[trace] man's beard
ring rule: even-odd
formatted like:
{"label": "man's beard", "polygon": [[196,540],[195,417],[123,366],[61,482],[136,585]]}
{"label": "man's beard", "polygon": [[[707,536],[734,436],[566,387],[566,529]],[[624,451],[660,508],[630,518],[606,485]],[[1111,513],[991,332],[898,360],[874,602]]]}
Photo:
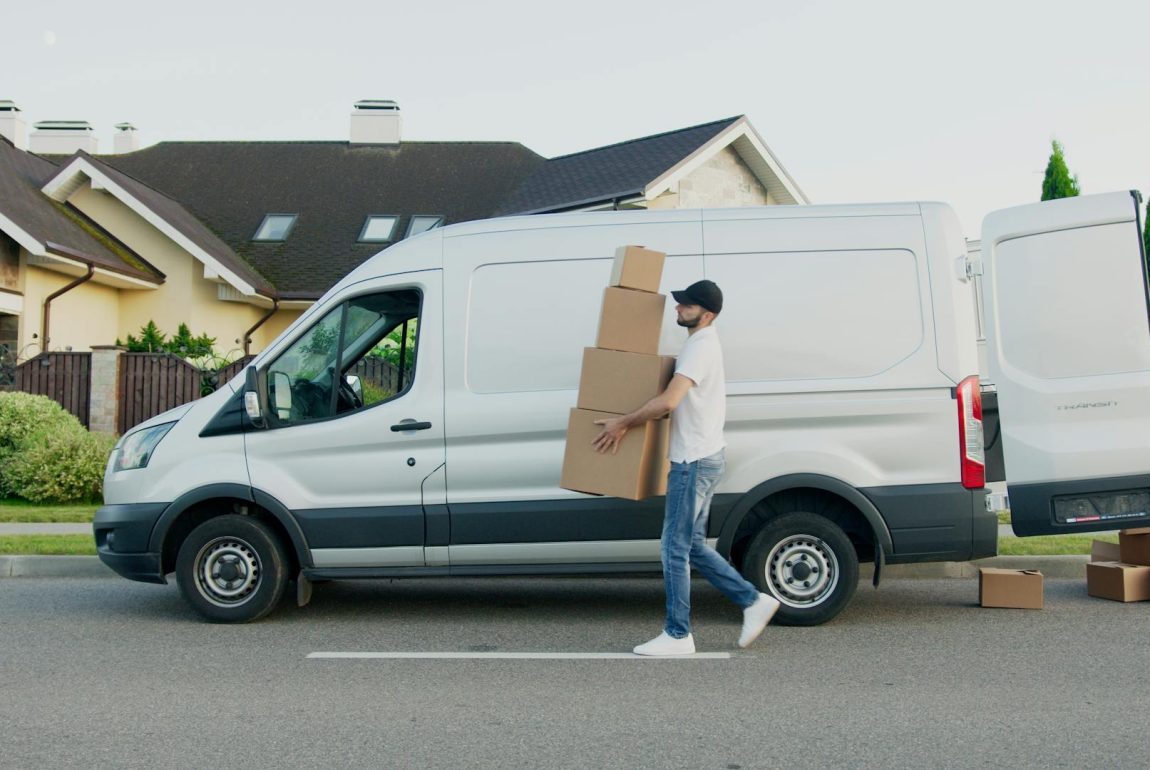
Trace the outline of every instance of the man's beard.
{"label": "man's beard", "polygon": [[680,317],[677,317],[677,324],[682,327],[690,329],[696,328],[701,320],[698,316],[692,319],[688,319]]}

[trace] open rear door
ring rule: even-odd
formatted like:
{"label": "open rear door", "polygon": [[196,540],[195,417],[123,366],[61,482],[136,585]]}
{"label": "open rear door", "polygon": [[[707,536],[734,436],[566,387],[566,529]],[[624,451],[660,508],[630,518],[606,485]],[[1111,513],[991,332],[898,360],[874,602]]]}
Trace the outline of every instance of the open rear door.
{"label": "open rear door", "polygon": [[1150,523],[1150,303],[1137,193],[1123,192],[1063,199],[992,212],[984,221],[981,241],[987,321],[988,366],[998,390],[998,403],[1013,528],[1017,535],[1052,534],[1122,528]]}

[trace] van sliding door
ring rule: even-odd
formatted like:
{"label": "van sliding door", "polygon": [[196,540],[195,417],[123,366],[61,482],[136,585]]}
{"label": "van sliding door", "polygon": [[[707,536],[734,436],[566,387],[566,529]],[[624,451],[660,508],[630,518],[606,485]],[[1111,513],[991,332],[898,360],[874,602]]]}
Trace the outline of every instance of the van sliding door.
{"label": "van sliding door", "polygon": [[1123,192],[1058,200],[994,212],[984,220],[982,239],[987,315],[988,365],[997,386],[1005,464],[1014,532],[1019,536],[1113,529],[1150,523],[1150,300],[1137,194]]}

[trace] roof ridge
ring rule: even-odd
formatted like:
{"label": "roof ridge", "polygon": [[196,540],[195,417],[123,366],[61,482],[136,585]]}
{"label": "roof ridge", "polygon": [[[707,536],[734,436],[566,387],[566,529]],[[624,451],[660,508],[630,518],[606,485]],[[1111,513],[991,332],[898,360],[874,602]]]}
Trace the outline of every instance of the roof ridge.
{"label": "roof ridge", "polygon": [[693,126],[671,130],[638,138],[626,140],[611,144],[554,157],[548,160],[557,160],[569,158],[635,143],[647,141],[703,128],[725,124],[732,124],[746,115],[738,115],[731,117]]}

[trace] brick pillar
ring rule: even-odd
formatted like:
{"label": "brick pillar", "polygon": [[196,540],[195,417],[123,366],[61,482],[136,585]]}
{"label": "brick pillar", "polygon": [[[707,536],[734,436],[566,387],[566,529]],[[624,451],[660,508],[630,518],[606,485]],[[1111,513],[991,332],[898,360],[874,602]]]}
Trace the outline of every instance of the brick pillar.
{"label": "brick pillar", "polygon": [[126,348],[112,345],[92,347],[90,390],[89,425],[91,432],[118,433],[119,399],[119,365],[120,355]]}

